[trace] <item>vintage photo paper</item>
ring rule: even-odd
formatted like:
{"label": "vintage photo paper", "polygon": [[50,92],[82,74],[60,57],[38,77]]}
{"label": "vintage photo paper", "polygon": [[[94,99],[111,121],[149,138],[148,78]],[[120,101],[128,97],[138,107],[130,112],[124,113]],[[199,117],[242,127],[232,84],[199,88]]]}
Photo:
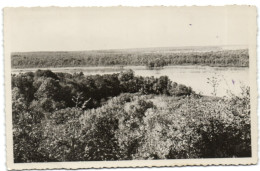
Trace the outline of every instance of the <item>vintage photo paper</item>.
{"label": "vintage photo paper", "polygon": [[257,118],[256,47],[256,7],[252,6],[182,7],[65,7],[4,8],[5,85],[6,108],[7,167],[12,170],[35,169],[62,169],[129,167],[151,167],[201,165],[249,165],[257,163]]}

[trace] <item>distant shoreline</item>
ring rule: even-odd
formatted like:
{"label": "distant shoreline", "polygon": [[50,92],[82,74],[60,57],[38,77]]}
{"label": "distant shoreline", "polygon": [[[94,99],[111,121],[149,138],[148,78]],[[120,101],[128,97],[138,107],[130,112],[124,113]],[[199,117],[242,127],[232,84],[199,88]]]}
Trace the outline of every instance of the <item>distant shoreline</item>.
{"label": "distant shoreline", "polygon": [[217,66],[197,65],[172,65],[161,67],[156,68],[152,68],[152,69],[146,66],[120,66],[116,65],[118,66],[89,66],[69,67],[58,67],[38,68],[11,68],[11,73],[28,72],[34,72],[38,70],[50,70],[54,72],[62,72],[66,71],[75,72],[92,71],[92,72],[100,70],[108,71],[113,72],[118,72],[129,69],[136,70],[161,70],[169,68],[178,68],[182,69],[186,67],[188,68],[186,69],[195,68],[201,69],[210,68],[223,69],[227,68],[236,69],[246,69],[250,67],[230,66]]}
{"label": "distant shoreline", "polygon": [[118,51],[108,51],[66,52],[31,52],[11,53],[11,64],[12,68],[48,68],[71,67],[92,67],[117,66],[121,67],[130,66],[147,66],[152,68],[175,65],[196,65],[218,67],[245,67],[249,66],[249,54],[247,49],[231,50],[207,49],[194,49],[190,51],[190,49],[181,49],[176,52],[176,49],[169,49],[166,48],[162,49],[151,49],[135,51],[124,50]]}
{"label": "distant shoreline", "polygon": [[225,66],[201,65],[195,64],[197,65],[191,64],[189,65],[187,64],[183,65],[169,65],[162,67],[158,67],[150,68],[144,65],[129,65],[121,66],[123,65],[105,66],[86,66],[66,67],[33,67],[27,68],[11,67],[11,70],[34,70],[38,69],[42,70],[55,69],[90,69],[107,69],[105,68],[122,69],[120,68],[126,69],[130,68],[147,69],[153,70],[154,69],[158,69],[158,70],[170,67],[196,67],[204,67],[221,68],[228,68],[226,67],[235,68],[249,68],[249,66]]}

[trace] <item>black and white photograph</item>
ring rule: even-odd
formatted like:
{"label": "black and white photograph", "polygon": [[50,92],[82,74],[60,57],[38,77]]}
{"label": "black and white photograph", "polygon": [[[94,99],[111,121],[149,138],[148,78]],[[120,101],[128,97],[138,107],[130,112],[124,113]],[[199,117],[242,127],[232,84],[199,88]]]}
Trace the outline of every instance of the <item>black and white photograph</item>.
{"label": "black and white photograph", "polygon": [[64,7],[4,8],[4,26],[6,115],[7,159],[8,168],[17,169],[73,168],[132,167],[171,166],[185,165],[255,164],[257,160],[257,131],[256,48],[256,8],[252,6],[235,6],[178,7]]}

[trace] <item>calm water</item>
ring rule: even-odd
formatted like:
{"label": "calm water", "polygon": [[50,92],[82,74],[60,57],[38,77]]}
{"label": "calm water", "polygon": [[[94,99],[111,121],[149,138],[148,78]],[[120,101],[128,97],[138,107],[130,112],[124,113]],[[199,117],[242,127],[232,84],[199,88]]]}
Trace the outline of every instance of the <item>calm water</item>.
{"label": "calm water", "polygon": [[[127,69],[134,69],[135,75],[142,76],[151,76],[158,77],[166,75],[174,82],[192,87],[192,88],[196,93],[200,93],[204,95],[209,95],[213,92],[213,88],[208,82],[207,78],[217,77],[218,82],[217,90],[216,92],[217,96],[223,96],[228,95],[226,91],[230,91],[235,94],[240,94],[241,90],[240,86],[249,86],[249,68],[233,67],[235,68],[229,67],[228,68],[222,67],[218,67],[196,66],[167,66],[162,69],[150,70],[145,67],[141,66],[128,66],[123,68],[121,67],[89,67],[67,68],[47,68],[55,72],[65,72],[69,73],[82,72],[86,75],[103,74],[108,74],[117,73]],[[37,69],[13,69],[11,73],[18,73],[23,72],[34,71]]]}

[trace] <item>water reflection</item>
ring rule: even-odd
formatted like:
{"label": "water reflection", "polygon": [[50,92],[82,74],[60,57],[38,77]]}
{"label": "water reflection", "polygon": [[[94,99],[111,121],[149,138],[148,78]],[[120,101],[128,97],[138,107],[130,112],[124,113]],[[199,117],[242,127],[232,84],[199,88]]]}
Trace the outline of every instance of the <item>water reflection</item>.
{"label": "water reflection", "polygon": [[[42,68],[45,69],[49,69],[55,72],[65,72],[69,73],[82,72],[86,75],[101,74],[99,75],[117,73],[127,69],[134,69],[135,75],[142,76],[151,76],[158,77],[166,75],[174,82],[175,82],[189,86],[197,93],[200,93],[204,95],[212,95],[213,89],[212,85],[208,84],[208,78],[216,77],[218,80],[218,85],[216,88],[216,96],[225,96],[229,94],[226,92],[231,92],[237,95],[241,93],[241,86],[249,86],[249,69],[241,67],[219,67],[197,66],[168,66],[161,69],[157,69],[151,70],[143,66],[129,66],[125,67],[89,67],[67,68]],[[13,69],[11,73],[18,73],[23,72],[34,71],[38,69]]]}

